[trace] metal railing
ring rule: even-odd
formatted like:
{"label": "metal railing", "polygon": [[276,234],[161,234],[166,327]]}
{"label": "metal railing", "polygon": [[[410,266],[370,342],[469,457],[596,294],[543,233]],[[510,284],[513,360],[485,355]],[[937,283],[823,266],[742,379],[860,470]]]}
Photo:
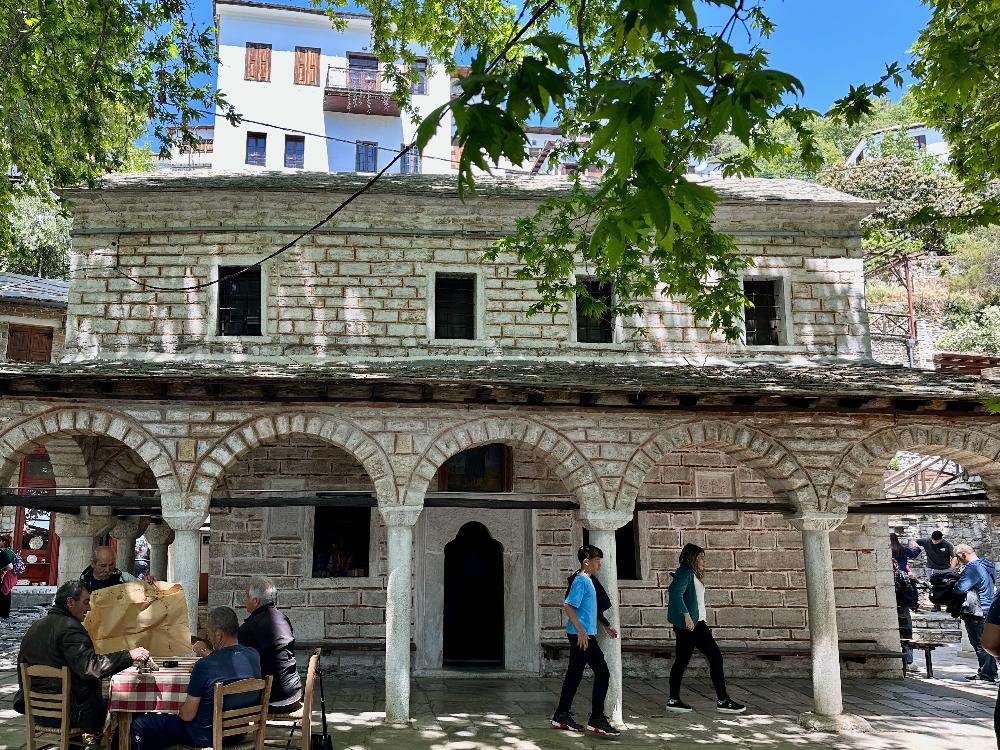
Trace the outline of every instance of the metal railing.
{"label": "metal railing", "polygon": [[362,94],[366,93],[391,94],[394,89],[392,83],[384,78],[379,70],[374,68],[356,67],[328,66],[326,76],[326,88],[340,90]]}

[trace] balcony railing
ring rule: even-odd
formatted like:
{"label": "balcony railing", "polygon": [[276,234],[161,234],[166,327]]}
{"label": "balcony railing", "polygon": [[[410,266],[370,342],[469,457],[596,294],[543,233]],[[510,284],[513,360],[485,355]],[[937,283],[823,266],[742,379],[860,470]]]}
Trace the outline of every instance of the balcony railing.
{"label": "balcony railing", "polygon": [[392,96],[393,88],[392,84],[383,78],[379,70],[365,67],[355,67],[329,66],[327,70],[324,101],[324,111],[398,117],[400,113],[399,106]]}

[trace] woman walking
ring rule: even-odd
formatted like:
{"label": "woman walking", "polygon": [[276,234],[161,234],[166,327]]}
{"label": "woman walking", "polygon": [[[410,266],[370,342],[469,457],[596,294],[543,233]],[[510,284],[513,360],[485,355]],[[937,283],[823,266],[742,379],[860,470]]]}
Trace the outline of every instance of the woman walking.
{"label": "woman walking", "polygon": [[680,700],[680,689],[683,676],[695,649],[699,650],[709,661],[711,679],[717,695],[717,711],[724,713],[743,713],[746,707],[730,698],[726,689],[722,655],[706,622],[705,589],[703,582],[705,567],[705,550],[691,543],[684,545],[679,558],[680,565],[674,573],[668,589],[668,621],[672,624],[676,640],[676,655],[670,674],[670,693],[666,709],[673,712],[691,712],[693,707]]}
{"label": "woman walking", "polygon": [[[12,548],[12,534],[0,534],[0,626],[9,627],[9,621],[12,597],[12,589],[17,579],[13,572],[14,564],[14,552]],[[3,577],[7,577],[8,572],[11,579],[7,582],[3,582]]]}

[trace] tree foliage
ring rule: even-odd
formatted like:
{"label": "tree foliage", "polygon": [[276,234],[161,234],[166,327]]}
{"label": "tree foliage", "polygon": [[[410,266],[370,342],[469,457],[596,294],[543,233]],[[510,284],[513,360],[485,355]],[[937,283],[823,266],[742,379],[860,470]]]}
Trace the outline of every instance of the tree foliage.
{"label": "tree foliage", "polygon": [[26,196],[15,198],[6,225],[10,231],[0,235],[0,271],[11,272],[53,278],[65,278],[69,273],[70,232],[71,218],[57,206],[54,197]]}

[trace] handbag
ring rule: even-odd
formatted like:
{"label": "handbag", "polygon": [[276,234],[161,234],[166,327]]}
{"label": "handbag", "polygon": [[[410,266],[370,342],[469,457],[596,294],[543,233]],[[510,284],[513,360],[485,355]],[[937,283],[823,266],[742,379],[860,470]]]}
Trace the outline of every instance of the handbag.
{"label": "handbag", "polygon": [[[332,741],[328,733],[325,703],[325,697],[322,678],[319,667],[319,662],[317,662],[317,678],[320,685],[322,734],[312,733],[310,740],[310,750],[332,750]],[[305,707],[304,710],[309,710],[309,707]]]}
{"label": "handbag", "polygon": [[5,595],[9,595],[17,583],[17,575],[11,570],[6,570],[3,575],[2,580],[0,580],[0,594]]}

